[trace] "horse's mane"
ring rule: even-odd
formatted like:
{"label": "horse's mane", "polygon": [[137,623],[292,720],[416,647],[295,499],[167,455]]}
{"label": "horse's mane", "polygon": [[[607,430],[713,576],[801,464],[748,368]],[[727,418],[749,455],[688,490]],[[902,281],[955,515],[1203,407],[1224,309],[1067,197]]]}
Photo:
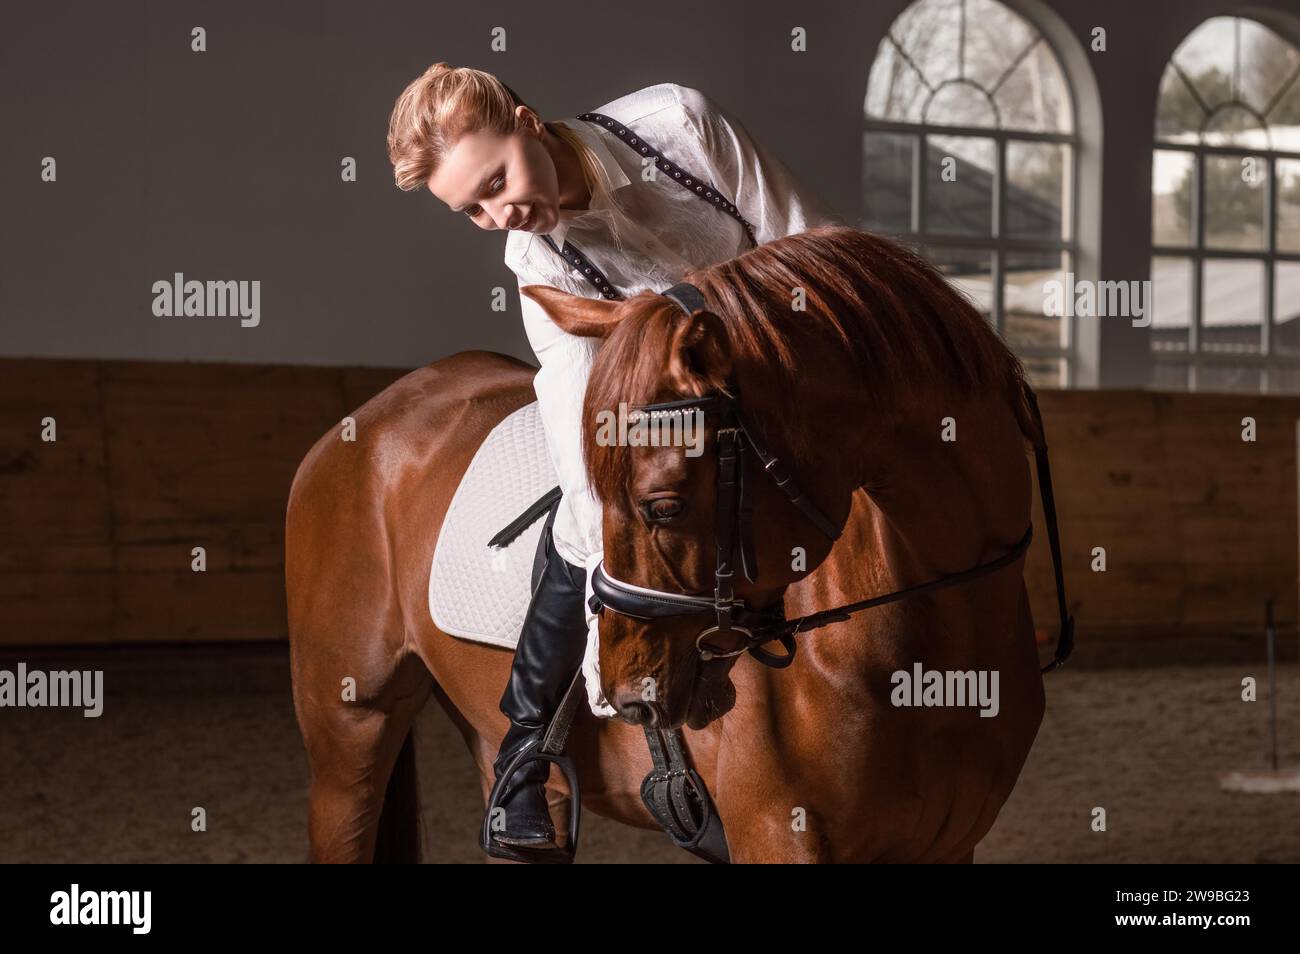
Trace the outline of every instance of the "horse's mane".
{"label": "horse's mane", "polygon": [[[736,366],[761,365],[788,395],[799,392],[796,353],[814,321],[839,339],[861,373],[856,384],[883,417],[921,395],[959,398],[1000,398],[1008,402],[1026,439],[1034,444],[1042,439],[1028,405],[1022,363],[976,310],[932,265],[906,247],[877,235],[842,226],[825,226],[763,244],[729,261],[691,272],[686,279],[699,287],[726,328]],[[598,354],[590,376],[584,406],[584,421],[594,421],[599,410],[710,393],[721,383],[699,379],[666,393],[665,370],[673,335],[684,318],[678,306],[648,290],[626,301],[622,318]],[[630,476],[629,447],[597,445],[591,428],[584,428],[583,453],[592,487],[601,499],[612,499]],[[784,430],[791,459],[800,460],[799,430],[751,418],[750,423],[769,441]],[[791,304],[795,288],[805,289],[806,311],[793,311]]]}

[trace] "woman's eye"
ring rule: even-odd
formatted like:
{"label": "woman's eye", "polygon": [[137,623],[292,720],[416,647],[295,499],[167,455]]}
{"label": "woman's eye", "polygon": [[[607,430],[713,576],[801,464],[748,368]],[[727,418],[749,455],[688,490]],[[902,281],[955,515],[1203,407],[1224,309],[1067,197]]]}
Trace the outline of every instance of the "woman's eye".
{"label": "woman's eye", "polygon": [[[505,184],[505,180],[504,176],[497,176],[489,185],[489,194],[494,195],[503,189]],[[475,204],[470,206],[463,210],[465,215],[472,219],[477,218],[479,214],[483,211],[480,205]]]}
{"label": "woman's eye", "polygon": [[648,519],[653,522],[668,522],[682,515],[686,509],[684,501],[671,498],[662,498],[653,500],[644,501],[642,505],[643,511]]}

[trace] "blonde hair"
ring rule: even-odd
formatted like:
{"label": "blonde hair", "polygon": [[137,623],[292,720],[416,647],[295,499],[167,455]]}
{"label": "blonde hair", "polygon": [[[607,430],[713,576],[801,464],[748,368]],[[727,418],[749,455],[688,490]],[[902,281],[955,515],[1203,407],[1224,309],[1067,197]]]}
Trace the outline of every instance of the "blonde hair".
{"label": "blonde hair", "polygon": [[[512,134],[521,126],[514,110],[520,105],[528,106],[512,89],[492,74],[468,67],[453,68],[443,61],[432,65],[399,96],[392,111],[387,138],[388,155],[393,166],[396,186],[405,192],[423,187],[447,155],[463,135],[484,130],[504,137]],[[547,122],[544,127],[573,148],[577,154],[584,179],[593,199],[608,194],[609,184],[601,164],[575,133],[564,124]]]}

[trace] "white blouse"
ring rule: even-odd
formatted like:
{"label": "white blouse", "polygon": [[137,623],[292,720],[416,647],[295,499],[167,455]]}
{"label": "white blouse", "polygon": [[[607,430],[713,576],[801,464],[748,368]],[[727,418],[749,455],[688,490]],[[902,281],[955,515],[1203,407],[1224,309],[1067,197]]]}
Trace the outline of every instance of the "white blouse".
{"label": "white blouse", "polygon": [[[626,297],[645,289],[662,290],[681,280],[687,271],[733,258],[750,246],[741,224],[659,171],[650,182],[642,176],[642,156],[600,125],[578,119],[560,120],[590,148],[610,181],[610,201],[593,200],[592,209],[563,211],[551,237],[558,247],[571,240]],[[750,223],[759,244],[835,221],[774,155],[753,141],[743,126],[696,89],[665,83],[638,90],[595,109],[638,133],[668,158],[718,188]],[[535,383],[552,453],[566,498],[570,497],[565,473],[581,463],[580,409],[590,365],[599,341],[571,336],[554,324],[538,304],[520,295],[524,328],[541,368]],[[538,234],[515,230],[508,235],[504,260],[517,277],[518,285],[543,284],[585,297],[598,298],[600,294],[580,272],[571,268]],[[571,562],[580,564],[601,547],[598,515],[585,543],[572,539],[575,528],[563,513],[569,508],[561,507],[555,532],[557,551]]]}
{"label": "white blouse", "polygon": [[[560,249],[570,240],[626,298],[644,289],[661,291],[682,280],[689,270],[732,259],[751,246],[741,223],[648,164],[654,178],[642,175],[643,157],[601,125],[575,118],[561,121],[590,148],[609,181],[609,197],[594,198],[587,210],[562,210],[551,238]],[[839,224],[772,153],[753,141],[743,126],[697,90],[667,83],[638,90],[595,109],[642,137],[669,161],[717,188],[750,224],[760,244],[824,224]],[[539,305],[521,294],[522,322],[541,368],[533,381],[550,453],[563,493],[552,531],[556,551],[564,560],[587,568],[590,597],[590,572],[603,551],[601,509],[588,485],[581,458],[582,404],[593,359],[601,341],[569,335],[554,324]],[[535,233],[515,230],[506,239],[505,261],[517,277],[519,287],[542,283],[583,297],[600,298],[596,288]],[[588,651],[584,666],[590,705],[599,716],[613,715],[598,688],[596,617],[588,612]]]}

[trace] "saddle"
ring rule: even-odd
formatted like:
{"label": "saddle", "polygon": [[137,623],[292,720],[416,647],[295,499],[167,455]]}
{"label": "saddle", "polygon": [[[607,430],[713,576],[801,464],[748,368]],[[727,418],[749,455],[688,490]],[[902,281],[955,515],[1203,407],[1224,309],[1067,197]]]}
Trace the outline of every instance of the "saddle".
{"label": "saddle", "polygon": [[[518,408],[496,424],[481,443],[459,483],[440,526],[429,576],[429,609],[432,620],[442,632],[455,637],[513,650],[516,646],[534,583],[530,585],[534,568],[534,545],[541,540],[541,524],[537,522],[533,503],[558,481],[548,452],[538,406],[535,401]],[[511,546],[490,546],[492,534],[509,521],[518,526]],[[520,511],[531,518],[521,524]]]}

